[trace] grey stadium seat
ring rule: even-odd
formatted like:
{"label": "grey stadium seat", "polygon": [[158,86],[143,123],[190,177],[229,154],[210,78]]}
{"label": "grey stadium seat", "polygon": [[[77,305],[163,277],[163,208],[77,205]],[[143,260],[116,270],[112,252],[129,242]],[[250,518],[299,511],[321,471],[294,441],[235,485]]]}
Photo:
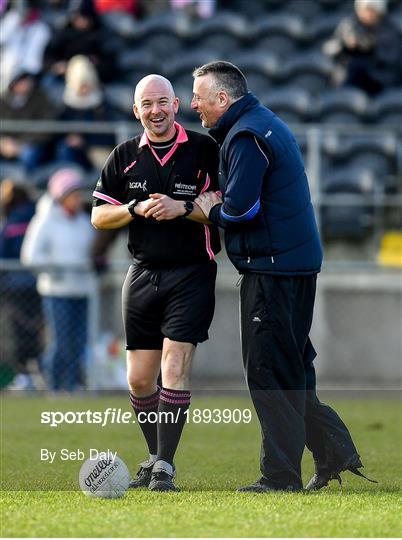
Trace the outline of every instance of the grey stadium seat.
{"label": "grey stadium seat", "polygon": [[241,48],[248,37],[250,27],[243,16],[237,13],[224,11],[218,13],[209,19],[198,22],[192,29],[192,34],[191,39],[192,43],[204,48],[210,48],[216,51],[216,53],[222,57],[234,50]]}
{"label": "grey stadium seat", "polygon": [[192,89],[192,71],[203,64],[208,62],[220,59],[215,50],[207,49],[197,48],[194,50],[190,50],[174,58],[165,66],[165,70],[164,72],[165,76],[169,78],[174,86],[184,86],[188,85]]}
{"label": "grey stadium seat", "polygon": [[281,78],[281,72],[280,63],[277,57],[271,53],[258,50],[249,51],[248,49],[242,52],[236,52],[228,57],[229,61],[235,63],[243,72],[247,78],[249,89],[257,94],[263,93],[279,82]]}
{"label": "grey stadium seat", "polygon": [[285,66],[286,78],[290,84],[295,85],[308,91],[313,94],[320,94],[329,87],[331,77],[333,70],[333,65],[332,61],[322,54],[318,52],[309,53],[296,55],[289,58]]}
{"label": "grey stadium seat", "polygon": [[270,109],[284,121],[290,123],[301,123],[307,121],[311,114],[313,105],[310,96],[306,91],[296,88],[290,87],[288,88],[281,88],[267,93],[261,96],[262,103]]}
{"label": "grey stadium seat", "polygon": [[373,115],[377,123],[393,125],[397,127],[402,125],[402,87],[389,90],[378,96],[372,103],[373,111]]}
{"label": "grey stadium seat", "polygon": [[259,49],[264,49],[268,52],[272,52],[285,57],[291,55],[298,47],[299,42],[304,38],[304,26],[302,20],[298,17],[285,14],[269,15],[256,22],[251,33],[253,43],[256,43]]}
{"label": "grey stadium seat", "polygon": [[[338,204],[323,204],[320,211],[321,229],[325,238],[363,238],[370,230],[374,221],[374,212],[371,203],[373,195],[378,188],[374,173],[366,168],[347,167],[336,170],[327,174],[323,183],[323,194],[331,197],[331,201]],[[350,204],[350,196],[356,197],[356,202],[364,204]]]}
{"label": "grey stadium seat", "polygon": [[115,108],[129,119],[132,119],[133,112],[132,111],[134,91],[134,88],[132,84],[122,83],[109,83],[105,88],[105,97]]}
{"label": "grey stadium seat", "polygon": [[332,123],[341,125],[346,124],[357,124],[366,120],[369,110],[369,101],[367,95],[361,90],[350,88],[340,88],[321,95],[318,104],[318,119],[324,123]]}

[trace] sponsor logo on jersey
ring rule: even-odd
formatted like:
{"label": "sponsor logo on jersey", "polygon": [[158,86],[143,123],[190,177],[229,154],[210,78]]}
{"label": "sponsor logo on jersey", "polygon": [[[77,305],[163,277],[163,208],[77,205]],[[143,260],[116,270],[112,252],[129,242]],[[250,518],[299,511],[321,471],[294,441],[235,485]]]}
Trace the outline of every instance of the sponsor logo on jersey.
{"label": "sponsor logo on jersey", "polygon": [[144,182],[138,181],[133,181],[129,182],[129,188],[132,189],[140,189],[144,191],[145,193],[147,190],[147,180],[142,181]]}
{"label": "sponsor logo on jersey", "polygon": [[135,160],[129,164],[124,170],[123,172],[126,173],[136,164],[136,160]]}
{"label": "sponsor logo on jersey", "polygon": [[176,195],[180,195],[193,196],[197,195],[197,185],[195,184],[189,185],[191,184],[175,183],[174,185],[174,189],[173,194]]}

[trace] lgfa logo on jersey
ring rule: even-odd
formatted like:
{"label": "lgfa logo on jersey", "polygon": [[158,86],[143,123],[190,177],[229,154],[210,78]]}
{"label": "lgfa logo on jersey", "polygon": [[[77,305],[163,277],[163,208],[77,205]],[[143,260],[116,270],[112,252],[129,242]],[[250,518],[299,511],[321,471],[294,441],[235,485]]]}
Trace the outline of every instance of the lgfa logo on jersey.
{"label": "lgfa logo on jersey", "polygon": [[145,193],[147,190],[147,180],[142,181],[144,182],[138,181],[129,182],[129,188],[132,189],[142,189]]}

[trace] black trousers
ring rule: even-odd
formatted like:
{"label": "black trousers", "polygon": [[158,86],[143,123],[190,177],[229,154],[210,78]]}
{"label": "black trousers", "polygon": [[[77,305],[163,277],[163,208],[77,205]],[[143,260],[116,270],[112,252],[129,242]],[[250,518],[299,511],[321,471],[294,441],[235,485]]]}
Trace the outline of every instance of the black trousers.
{"label": "black trousers", "polygon": [[302,488],[301,461],[305,445],[313,454],[316,470],[338,472],[345,470],[350,462],[360,463],[358,454],[347,427],[333,409],[320,402],[316,394],[316,381],[313,363],[316,354],[309,337],[313,314],[316,284],[316,276],[289,277],[250,273],[243,276],[240,292],[241,333],[243,358],[246,380],[262,430],[261,472],[268,482],[277,488]]}

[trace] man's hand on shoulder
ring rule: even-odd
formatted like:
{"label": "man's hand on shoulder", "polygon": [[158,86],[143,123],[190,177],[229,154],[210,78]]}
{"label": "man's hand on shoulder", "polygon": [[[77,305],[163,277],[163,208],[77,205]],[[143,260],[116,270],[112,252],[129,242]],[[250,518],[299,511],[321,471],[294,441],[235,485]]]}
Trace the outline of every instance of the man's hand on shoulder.
{"label": "man's hand on shoulder", "polygon": [[222,204],[222,199],[216,192],[212,191],[208,191],[199,195],[195,200],[195,202],[202,210],[206,217],[209,217],[210,210],[217,204]]}

